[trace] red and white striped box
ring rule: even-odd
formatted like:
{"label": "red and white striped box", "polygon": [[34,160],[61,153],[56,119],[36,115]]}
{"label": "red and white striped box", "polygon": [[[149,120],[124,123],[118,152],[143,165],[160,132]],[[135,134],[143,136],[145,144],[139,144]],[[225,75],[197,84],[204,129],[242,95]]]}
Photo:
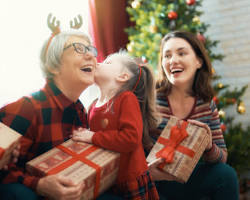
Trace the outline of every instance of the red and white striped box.
{"label": "red and white striped box", "polygon": [[[171,162],[165,162],[158,165],[159,168],[168,173],[176,177],[179,181],[183,182],[187,182],[192,172],[195,167],[208,144],[209,140],[209,136],[206,129],[187,122],[171,116],[166,126],[163,130],[160,136],[150,152],[147,158],[148,164],[153,162],[161,157],[163,151],[171,146],[170,141],[172,128],[178,126],[182,126],[185,122],[185,131],[188,135],[179,143],[175,147],[171,147],[170,151],[174,152],[172,158]],[[169,148],[167,150],[169,153]]]}
{"label": "red and white striped box", "polygon": [[21,137],[21,134],[20,134],[14,130],[4,124],[0,122],[0,169],[2,169],[4,165],[8,164],[11,158],[12,152],[17,145]]}
{"label": "red and white striped box", "polygon": [[28,172],[32,175],[38,176],[40,177],[53,174],[60,174],[64,176],[69,178],[76,183],[84,181],[85,185],[82,198],[83,200],[95,199],[98,195],[102,193],[114,184],[118,174],[120,154],[112,151],[102,149],[92,144],[84,143],[76,143],[70,139],[60,145],[41,155],[30,161],[26,164],[26,168]]}

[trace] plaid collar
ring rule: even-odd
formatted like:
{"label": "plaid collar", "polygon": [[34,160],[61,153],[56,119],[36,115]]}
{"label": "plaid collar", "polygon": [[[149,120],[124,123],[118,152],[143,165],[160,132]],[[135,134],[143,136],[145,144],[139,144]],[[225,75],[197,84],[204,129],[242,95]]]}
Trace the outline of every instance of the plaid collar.
{"label": "plaid collar", "polygon": [[[53,79],[47,79],[46,81],[45,90],[49,91],[48,92],[51,96],[51,97],[59,107],[62,111],[63,110],[73,104],[74,104],[74,102],[67,98],[60,90],[56,85]],[[78,99],[76,103],[80,100]]]}

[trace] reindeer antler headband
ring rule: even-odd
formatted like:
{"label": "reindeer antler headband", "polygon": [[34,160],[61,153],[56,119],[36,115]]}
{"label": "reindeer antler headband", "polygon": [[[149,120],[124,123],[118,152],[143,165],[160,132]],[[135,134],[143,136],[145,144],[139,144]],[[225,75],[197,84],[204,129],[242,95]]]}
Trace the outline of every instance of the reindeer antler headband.
{"label": "reindeer antler headband", "polygon": [[[55,17],[54,16],[51,23],[52,14],[50,13],[47,18],[47,24],[49,28],[52,32],[52,33],[47,44],[46,51],[45,51],[47,55],[47,53],[48,49],[51,42],[54,37],[55,36],[61,32],[60,27],[60,21],[55,19],[57,18]],[[82,26],[83,22],[81,15],[78,15],[79,23],[76,17],[74,19],[74,24],[73,26],[73,22],[71,19],[70,23],[70,27],[73,29],[78,29]]]}

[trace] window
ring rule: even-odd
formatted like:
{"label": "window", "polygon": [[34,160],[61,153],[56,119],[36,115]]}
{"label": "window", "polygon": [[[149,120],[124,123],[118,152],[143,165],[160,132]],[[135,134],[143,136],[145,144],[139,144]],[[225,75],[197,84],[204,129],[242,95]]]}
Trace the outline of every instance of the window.
{"label": "window", "polygon": [[69,0],[71,1],[53,0],[2,0],[0,8],[0,23],[1,27],[0,48],[0,107],[5,104],[15,100],[34,91],[36,91],[43,86],[45,82],[40,69],[40,50],[44,41],[50,36],[51,32],[47,25],[47,17],[50,12],[61,22],[61,29],[66,30],[70,29],[69,22],[80,13],[83,18],[83,25],[80,30],[87,32],[88,17],[88,0]]}

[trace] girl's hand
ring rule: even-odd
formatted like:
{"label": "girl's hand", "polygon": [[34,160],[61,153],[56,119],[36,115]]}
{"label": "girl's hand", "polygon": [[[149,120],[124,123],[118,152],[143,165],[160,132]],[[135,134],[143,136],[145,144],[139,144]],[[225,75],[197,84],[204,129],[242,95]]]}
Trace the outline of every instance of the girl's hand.
{"label": "girl's hand", "polygon": [[209,134],[209,142],[205,150],[210,150],[212,147],[212,134],[210,129],[208,125],[199,121],[195,120],[188,120],[188,122],[192,124],[206,129],[207,131],[208,136]]}
{"label": "girl's hand", "polygon": [[73,132],[72,139],[77,142],[83,142],[92,143],[92,138],[94,134],[94,132],[84,128],[79,128],[78,130],[74,130]]}

